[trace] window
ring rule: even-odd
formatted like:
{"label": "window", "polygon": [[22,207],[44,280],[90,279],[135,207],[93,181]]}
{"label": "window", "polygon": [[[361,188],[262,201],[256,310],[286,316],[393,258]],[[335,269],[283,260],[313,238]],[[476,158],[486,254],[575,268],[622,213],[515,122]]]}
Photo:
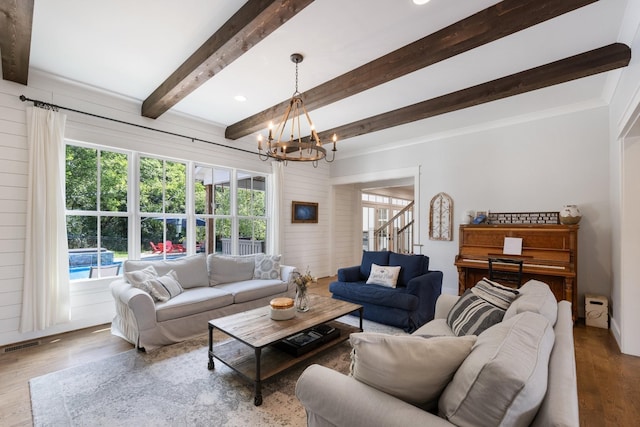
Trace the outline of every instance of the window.
{"label": "window", "polygon": [[85,144],[68,144],[66,152],[66,198],[70,272],[72,280],[114,276],[122,273],[121,264],[125,259],[171,259],[193,253],[251,254],[265,251],[268,225],[266,176],[251,172],[114,150]]}
{"label": "window", "polygon": [[196,228],[196,237],[198,244],[198,250],[207,253],[238,254],[243,255],[264,252],[265,248],[267,223],[266,210],[266,177],[248,172],[199,165],[195,167],[194,175]]}
{"label": "window", "polygon": [[120,270],[119,264],[128,256],[128,173],[129,158],[127,154],[93,148],[66,145],[66,202],[70,276],[72,280],[94,277],[115,276]]}
{"label": "window", "polygon": [[186,236],[187,228],[186,205],[187,198],[186,175],[187,167],[185,163],[171,161],[148,157],[140,157],[139,166],[139,182],[140,228],[140,254],[153,255],[162,258],[173,258],[187,253],[187,240]]}

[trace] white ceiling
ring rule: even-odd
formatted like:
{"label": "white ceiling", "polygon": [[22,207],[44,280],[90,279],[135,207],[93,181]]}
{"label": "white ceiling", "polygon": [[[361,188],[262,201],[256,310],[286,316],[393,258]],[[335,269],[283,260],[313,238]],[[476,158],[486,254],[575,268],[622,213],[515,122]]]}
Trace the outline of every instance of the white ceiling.
{"label": "white ceiling", "polygon": [[[408,0],[317,0],[174,107],[175,111],[227,126],[290,97],[294,89],[294,66],[289,59],[290,53],[301,52],[306,58],[300,66],[300,92],[304,91],[499,2],[492,0],[455,1],[433,0],[421,7]],[[35,0],[30,67],[132,98],[142,102],[184,61],[246,2],[239,0]],[[618,42],[627,0],[601,0],[575,11],[311,112],[319,131],[425,100],[613,43]],[[604,103],[617,71],[602,74],[343,141],[338,144],[338,155],[345,155],[366,145],[369,149],[396,144],[450,131],[547,111]],[[248,136],[238,143],[253,147],[256,136]],[[242,94],[248,100],[242,103],[233,99]]]}

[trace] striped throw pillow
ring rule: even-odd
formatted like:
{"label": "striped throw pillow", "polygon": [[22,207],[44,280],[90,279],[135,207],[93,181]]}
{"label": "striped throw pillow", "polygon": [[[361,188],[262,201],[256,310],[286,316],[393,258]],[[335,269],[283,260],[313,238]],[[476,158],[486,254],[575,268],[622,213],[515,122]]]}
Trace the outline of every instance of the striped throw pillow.
{"label": "striped throw pillow", "polygon": [[485,278],[480,281],[472,288],[467,290],[451,309],[447,317],[447,323],[456,336],[469,335],[478,335],[485,330],[497,323],[501,322],[507,309],[519,293],[517,290],[505,287]]}
{"label": "striped throw pillow", "polygon": [[151,291],[151,295],[154,300],[160,302],[164,302],[182,293],[184,289],[178,281],[177,273],[173,270],[170,270],[166,275],[148,280],[147,283]]}

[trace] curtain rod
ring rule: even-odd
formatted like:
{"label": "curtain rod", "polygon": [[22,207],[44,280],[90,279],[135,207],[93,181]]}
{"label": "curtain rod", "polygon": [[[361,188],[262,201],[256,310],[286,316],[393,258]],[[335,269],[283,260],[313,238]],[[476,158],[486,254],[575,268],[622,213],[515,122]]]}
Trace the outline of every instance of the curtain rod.
{"label": "curtain rod", "polygon": [[39,100],[32,99],[20,94],[19,99],[23,102],[32,102],[37,107],[57,110],[61,109],[102,119],[118,123],[132,126],[169,135],[191,140],[193,142],[197,141],[243,152],[255,155],[258,155],[259,153],[236,147],[234,147],[219,143],[172,132],[124,121],[91,113],[66,107]]}

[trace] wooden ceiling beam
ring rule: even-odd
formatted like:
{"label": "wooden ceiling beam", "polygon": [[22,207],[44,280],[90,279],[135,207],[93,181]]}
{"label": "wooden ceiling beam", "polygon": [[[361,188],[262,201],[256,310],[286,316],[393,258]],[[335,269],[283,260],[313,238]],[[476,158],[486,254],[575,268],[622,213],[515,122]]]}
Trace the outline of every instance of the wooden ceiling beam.
{"label": "wooden ceiling beam", "polygon": [[[310,111],[330,104],[459,54],[465,52],[592,3],[598,0],[505,0],[425,37],[311,89],[303,94],[306,108]],[[269,121],[279,116],[289,103],[288,99],[263,111],[227,127],[225,133],[226,138],[234,140],[266,128]]]}
{"label": "wooden ceiling beam", "polygon": [[27,85],[28,81],[29,63],[34,5],[34,0],[2,0],[0,3],[0,48],[2,67],[2,75],[4,80],[12,81],[20,84]]}
{"label": "wooden ceiling beam", "polygon": [[314,0],[249,0],[217,31],[199,48],[150,95],[142,104],[142,116],[155,119],[168,110],[227,66],[310,4]]}
{"label": "wooden ceiling beam", "polygon": [[333,134],[337,134],[343,140],[451,112],[570,81],[627,66],[631,58],[631,49],[624,44],[616,43],[511,75],[388,112],[320,132],[319,136],[322,141],[330,141]]}

